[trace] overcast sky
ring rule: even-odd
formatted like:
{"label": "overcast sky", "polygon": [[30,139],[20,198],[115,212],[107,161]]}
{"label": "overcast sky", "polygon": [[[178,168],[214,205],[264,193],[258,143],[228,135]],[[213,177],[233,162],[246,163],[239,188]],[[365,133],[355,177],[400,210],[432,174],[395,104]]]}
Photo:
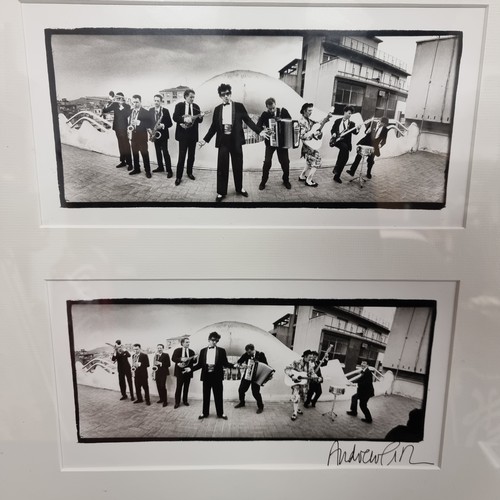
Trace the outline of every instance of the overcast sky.
{"label": "overcast sky", "polygon": [[[128,96],[138,93],[151,97],[161,89],[185,85],[195,88],[216,75],[233,70],[252,70],[278,78],[278,71],[292,60],[301,57],[302,38],[287,36],[171,35],[90,35],[69,34],[51,36],[56,78],[57,97],[71,99],[84,96],[107,96],[110,90],[123,92]],[[405,61],[410,69],[414,60],[415,41],[429,37],[383,37],[379,49]]]}

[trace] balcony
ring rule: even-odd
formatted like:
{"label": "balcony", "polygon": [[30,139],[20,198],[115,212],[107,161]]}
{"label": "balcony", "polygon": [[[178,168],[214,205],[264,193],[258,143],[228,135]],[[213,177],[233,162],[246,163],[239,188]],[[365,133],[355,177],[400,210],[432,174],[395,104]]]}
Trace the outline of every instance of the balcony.
{"label": "balcony", "polygon": [[370,83],[376,85],[377,87],[396,90],[406,94],[408,93],[407,85],[401,82],[397,85],[391,83],[380,79],[381,78],[374,78],[355,74],[350,72],[339,70],[338,74],[348,79],[366,83]]}
{"label": "balcony", "polygon": [[343,46],[358,53],[366,55],[407,73],[407,64],[391,55],[365,43],[359,41],[347,36],[345,36],[340,38],[340,40],[328,40],[328,43],[331,43]]}
{"label": "balcony", "polygon": [[354,325],[350,323],[351,329],[348,324],[345,328],[337,322],[334,322],[332,317],[329,322],[324,322],[323,329],[336,333],[341,333],[348,336],[352,337],[361,338],[373,344],[381,346],[385,348],[387,344],[387,336],[381,335],[380,334],[380,338],[374,338],[368,331],[364,334],[354,330]]}

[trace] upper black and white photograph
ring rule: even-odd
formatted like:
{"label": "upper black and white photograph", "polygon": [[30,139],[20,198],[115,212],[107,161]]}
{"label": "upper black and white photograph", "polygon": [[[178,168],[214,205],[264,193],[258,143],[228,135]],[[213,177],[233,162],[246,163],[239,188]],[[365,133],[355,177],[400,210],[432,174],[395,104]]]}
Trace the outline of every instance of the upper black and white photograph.
{"label": "upper black and white photograph", "polygon": [[409,301],[261,300],[218,300],[135,300],[68,301],[68,314],[78,443],[134,441],[186,440],[198,441],[257,440],[354,440],[358,441],[419,442],[424,440],[426,426],[440,424],[426,420],[427,391],[440,389],[429,385],[430,366],[441,361],[432,357],[436,302],[428,300]]}
{"label": "upper black and white photograph", "polygon": [[97,207],[284,207],[421,209],[440,210],[447,206],[447,179],[454,166],[449,160],[453,139],[454,113],[462,50],[462,33],[429,31],[220,30],[81,28],[45,30],[60,202],[62,208]]}

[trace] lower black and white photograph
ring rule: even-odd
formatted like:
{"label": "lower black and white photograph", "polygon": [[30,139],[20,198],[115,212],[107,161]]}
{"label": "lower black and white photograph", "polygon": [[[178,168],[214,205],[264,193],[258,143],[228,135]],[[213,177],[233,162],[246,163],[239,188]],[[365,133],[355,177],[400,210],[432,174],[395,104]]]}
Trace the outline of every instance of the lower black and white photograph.
{"label": "lower black and white photograph", "polygon": [[189,301],[100,300],[68,302],[78,436],[80,442],[143,440],[376,440],[418,442],[424,439],[426,398],[429,368],[431,362],[436,306],[432,301],[353,301],[317,300]]}

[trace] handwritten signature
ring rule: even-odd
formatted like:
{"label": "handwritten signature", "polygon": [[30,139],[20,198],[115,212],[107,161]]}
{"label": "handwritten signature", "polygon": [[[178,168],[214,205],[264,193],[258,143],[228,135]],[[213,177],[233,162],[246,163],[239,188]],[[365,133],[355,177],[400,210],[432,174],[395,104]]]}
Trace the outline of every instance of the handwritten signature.
{"label": "handwritten signature", "polygon": [[386,445],[384,449],[380,452],[376,452],[370,448],[360,449],[355,443],[350,451],[341,448],[339,441],[334,441],[330,448],[326,466],[335,465],[350,464],[354,463],[359,464],[373,464],[383,466],[388,466],[392,464],[399,464],[404,463],[410,465],[434,465],[433,462],[419,461],[414,461],[413,457],[415,450],[415,446],[411,444],[404,444],[400,442],[392,442]]}

